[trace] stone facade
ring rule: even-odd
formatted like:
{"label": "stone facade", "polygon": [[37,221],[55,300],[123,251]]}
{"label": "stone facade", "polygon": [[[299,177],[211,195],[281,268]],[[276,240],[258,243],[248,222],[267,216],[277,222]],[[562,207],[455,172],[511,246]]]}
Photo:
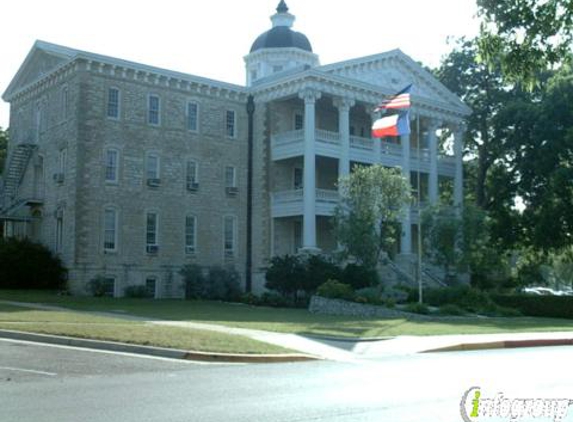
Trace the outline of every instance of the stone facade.
{"label": "stone facade", "polygon": [[[88,282],[99,274],[113,281],[113,295],[121,296],[128,285],[147,284],[158,297],[182,296],[179,268],[187,263],[234,266],[257,293],[263,290],[265,266],[273,255],[318,250],[329,252],[337,247],[331,228],[331,218],[338,199],[337,180],[357,164],[379,164],[401,167],[407,176],[419,171],[430,201],[436,201],[439,194],[438,180],[446,179],[454,188],[455,205],[461,205],[462,170],[461,151],[462,121],[470,110],[414,61],[399,50],[322,66],[303,34],[296,33],[297,44],[289,45],[287,35],[295,19],[284,4],[273,17],[273,29],[259,38],[246,58],[247,86],[239,86],[37,41],[2,98],[11,103],[10,142],[4,177],[0,215],[6,236],[30,236],[58,252],[70,271],[70,285],[75,292],[84,293]],[[401,139],[372,140],[370,134],[374,107],[382,97],[394,93],[411,81],[416,83],[412,111],[421,124],[416,132]],[[455,130],[455,156],[439,156],[436,144],[436,131],[445,127]],[[412,253],[412,224],[417,224],[417,209],[411,209],[404,218],[401,248],[404,257]],[[249,142],[252,142],[252,231],[248,233]],[[250,128],[247,107],[249,97],[255,104]]]}

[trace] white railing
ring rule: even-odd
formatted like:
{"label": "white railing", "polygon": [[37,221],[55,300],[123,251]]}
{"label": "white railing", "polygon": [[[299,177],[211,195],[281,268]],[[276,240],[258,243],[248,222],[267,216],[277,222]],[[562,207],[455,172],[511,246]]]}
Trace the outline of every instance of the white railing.
{"label": "white railing", "polygon": [[380,141],[381,147],[381,155],[384,156],[388,156],[401,157],[402,155],[402,146],[398,144],[395,144],[383,141]]}
{"label": "white railing", "polygon": [[277,146],[300,142],[304,140],[304,130],[293,130],[295,131],[290,131],[278,133],[273,136],[273,143]]}
{"label": "white railing", "polygon": [[332,190],[320,189],[316,189],[316,198],[317,202],[321,202],[338,203],[339,201],[339,195],[338,191]]}
{"label": "white railing", "polygon": [[[274,204],[283,204],[301,201],[303,200],[303,189],[280,191],[272,193],[272,197]],[[339,196],[338,191],[334,190],[322,189],[316,189],[316,201],[320,202],[339,203]]]}
{"label": "white railing", "polygon": [[411,151],[411,158],[415,160],[418,160],[426,162],[430,162],[430,153],[429,149],[420,149],[418,152],[418,149],[414,148]]}
{"label": "white railing", "polygon": [[365,150],[372,151],[374,147],[373,140],[369,138],[364,138],[356,136],[350,136],[350,144],[351,148],[353,148]]}
{"label": "white railing", "polygon": [[273,202],[276,203],[288,203],[302,201],[303,197],[303,189],[298,189],[294,190],[291,190],[275,192],[272,194]]}
{"label": "white railing", "polygon": [[317,141],[320,142],[320,141],[333,144],[339,144],[340,142],[340,134],[337,132],[333,132],[325,130],[320,129],[316,129],[315,132],[315,136]]}

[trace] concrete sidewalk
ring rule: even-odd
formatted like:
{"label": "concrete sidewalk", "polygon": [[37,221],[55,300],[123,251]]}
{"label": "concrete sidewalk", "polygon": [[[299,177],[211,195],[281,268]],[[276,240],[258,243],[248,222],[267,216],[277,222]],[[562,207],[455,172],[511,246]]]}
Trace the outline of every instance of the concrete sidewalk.
{"label": "concrete sidewalk", "polygon": [[[199,322],[183,321],[171,321],[152,319],[114,312],[85,312],[96,315],[144,322],[148,324],[214,331],[234,335],[238,335],[275,345],[295,350],[306,355],[310,355],[323,359],[351,362],[355,361],[428,352],[493,349],[500,348],[563,345],[573,345],[573,332],[506,333],[496,334],[417,336],[400,336],[392,338],[378,339],[347,339],[325,338],[241,328],[230,327],[222,325]],[[0,303],[37,309],[78,312],[84,312],[56,306],[5,301],[0,301]]]}

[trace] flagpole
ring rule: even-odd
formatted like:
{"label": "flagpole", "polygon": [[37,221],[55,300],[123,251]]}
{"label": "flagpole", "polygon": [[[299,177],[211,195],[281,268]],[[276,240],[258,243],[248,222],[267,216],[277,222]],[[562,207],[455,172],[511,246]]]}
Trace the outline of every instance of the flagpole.
{"label": "flagpole", "polygon": [[[416,111],[417,125],[417,155],[418,159],[417,174],[417,191],[418,213],[418,219],[417,242],[418,246],[417,255],[417,271],[418,281],[419,299],[419,303],[423,303],[423,295],[422,272],[422,215],[421,192],[421,151],[420,144],[421,146],[420,131],[420,112],[418,108]],[[419,89],[419,84],[416,88]]]}

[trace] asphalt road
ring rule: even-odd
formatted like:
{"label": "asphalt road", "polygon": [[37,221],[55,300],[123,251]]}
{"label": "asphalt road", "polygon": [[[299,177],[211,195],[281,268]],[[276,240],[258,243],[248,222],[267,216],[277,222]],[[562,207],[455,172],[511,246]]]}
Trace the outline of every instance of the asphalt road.
{"label": "asphalt road", "polygon": [[[480,386],[482,395],[492,397],[501,392],[508,398],[573,398],[573,380],[571,367],[572,347],[564,347],[411,355],[350,363],[330,362],[314,362],[283,364],[219,365],[200,365],[184,362],[53,347],[0,340],[0,422],[68,422],[93,421],[152,422],[245,422],[262,421],[266,422],[435,421],[461,421],[459,406],[463,393],[473,386]],[[573,421],[573,404],[571,410],[563,421]],[[510,420],[501,418],[479,420]]]}

